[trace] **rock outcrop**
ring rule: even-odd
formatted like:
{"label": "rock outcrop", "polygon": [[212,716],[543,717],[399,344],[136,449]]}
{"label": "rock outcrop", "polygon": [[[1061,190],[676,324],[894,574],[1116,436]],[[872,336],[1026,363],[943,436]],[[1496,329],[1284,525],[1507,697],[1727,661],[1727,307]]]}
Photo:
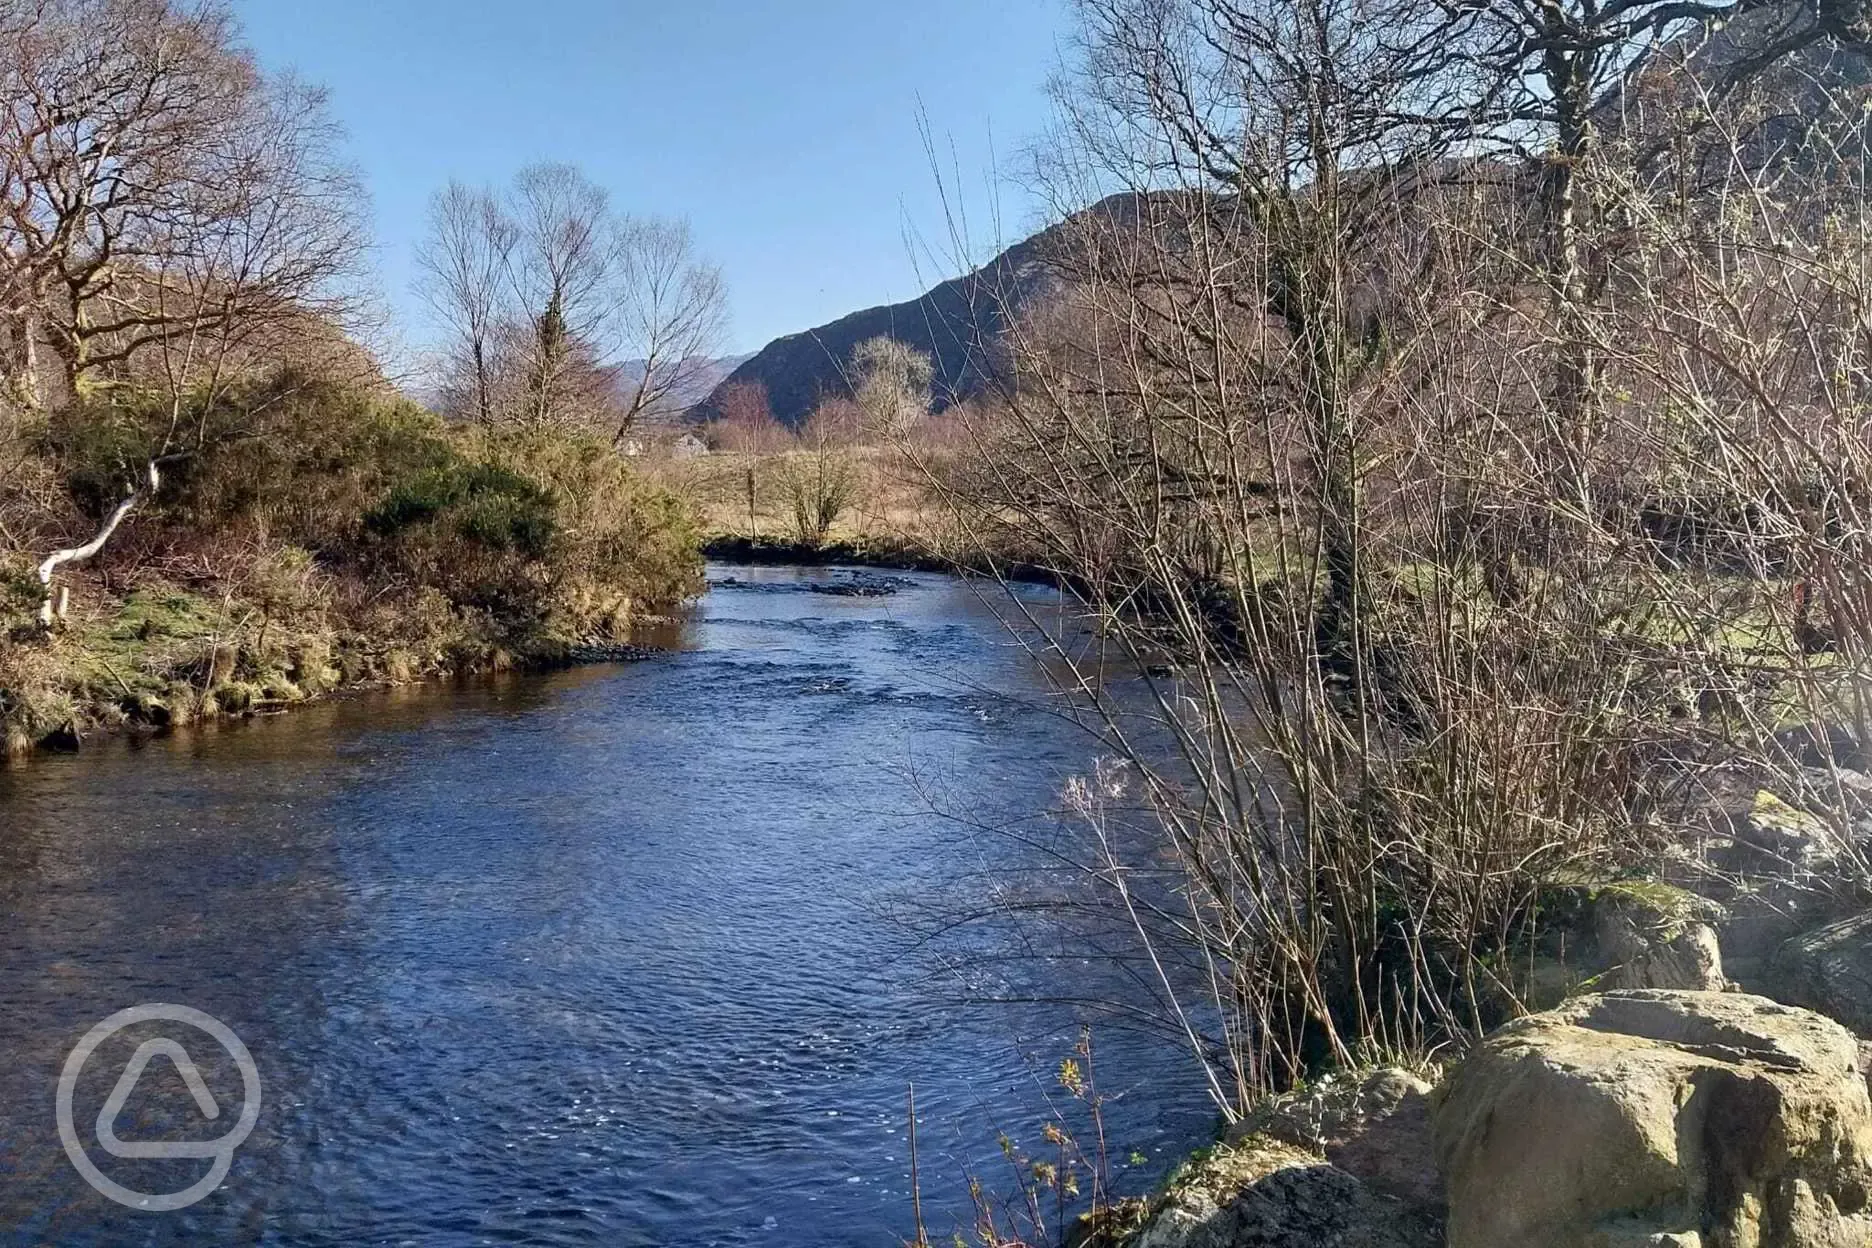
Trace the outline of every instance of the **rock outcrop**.
{"label": "rock outcrop", "polygon": [[1406,1070],[1385,1066],[1356,1077],[1328,1076],[1309,1085],[1305,1090],[1271,1099],[1231,1134],[1237,1139],[1260,1135],[1310,1150],[1375,1191],[1439,1216],[1443,1201],[1442,1186],[1435,1162],[1430,1110],[1434,1084]]}
{"label": "rock outcrop", "polygon": [[1686,893],[1658,886],[1655,891],[1667,897],[1664,901],[1629,891],[1605,890],[1595,907],[1595,934],[1598,956],[1605,968],[1594,984],[1602,990],[1649,988],[1719,992],[1727,987],[1717,933],[1709,921],[1715,908]]}
{"label": "rock outcrop", "polygon": [[1441,1239],[1434,1224],[1400,1202],[1378,1194],[1310,1150],[1259,1136],[1220,1148],[1180,1176],[1146,1213],[1143,1228],[1124,1240],[1127,1248],[1438,1248]]}
{"label": "rock outcrop", "polygon": [[1667,881],[1646,878],[1555,885],[1542,898],[1544,927],[1527,965],[1527,978],[1517,1005],[1534,1010],[1553,1008],[1584,993],[1643,988],[1720,991],[1731,987],[1718,928],[1729,916],[1723,905]]}
{"label": "rock outcrop", "polygon": [[1156,1198],[1115,1209],[1101,1225],[1083,1225],[1072,1248],[1422,1248],[1442,1248],[1442,1193],[1434,1162],[1429,1116],[1430,1083],[1401,1069],[1382,1068],[1357,1076],[1328,1077],[1302,1091],[1274,1098],[1231,1131],[1228,1141],[1186,1166]]}
{"label": "rock outcrop", "polygon": [[1863,912],[1786,940],[1769,961],[1766,977],[1778,999],[1817,1010],[1864,1035],[1872,1035],[1872,912]]}
{"label": "rock outcrop", "polygon": [[1449,1248],[1640,1248],[1837,1248],[1872,1244],[1872,1103],[1857,1065],[1857,1042],[1843,1027],[1811,1012],[1736,993],[1636,990],[1586,997],[1504,1027],[1468,1057],[1438,1094],[1434,1120],[1438,1158],[1449,1190]]}
{"label": "rock outcrop", "polygon": [[1760,858],[1781,863],[1796,871],[1812,872],[1824,869],[1846,852],[1841,839],[1825,820],[1766,791],[1759,792],[1747,811],[1732,820],[1739,846],[1756,854],[1757,862],[1743,861],[1740,865],[1761,869]]}

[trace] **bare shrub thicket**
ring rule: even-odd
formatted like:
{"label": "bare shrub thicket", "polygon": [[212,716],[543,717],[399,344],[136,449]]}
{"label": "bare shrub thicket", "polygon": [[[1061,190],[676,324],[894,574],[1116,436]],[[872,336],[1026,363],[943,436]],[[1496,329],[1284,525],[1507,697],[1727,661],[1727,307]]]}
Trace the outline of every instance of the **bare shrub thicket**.
{"label": "bare shrub thicket", "polygon": [[719,449],[754,455],[777,454],[792,444],[794,435],[773,414],[766,387],[758,382],[743,382],[726,386],[717,402],[719,413],[711,428],[712,440]]}
{"label": "bare shrub thicket", "polygon": [[799,431],[798,449],[780,460],[781,484],[791,507],[794,535],[799,542],[810,545],[822,544],[840,518],[854,502],[861,488],[860,473],[852,451],[857,415],[855,404],[832,399],[816,409]]}
{"label": "bare shrub thicket", "polygon": [[[1842,52],[1809,19],[1748,22],[1744,6],[1421,4],[1374,0],[1081,0],[1079,69],[1061,82],[1062,124],[1044,171],[1076,213],[1052,257],[1066,293],[1016,323],[1006,393],[959,415],[947,448],[923,461],[944,498],[981,543],[1055,570],[1098,620],[1098,645],[1051,656],[1117,760],[1067,793],[1092,836],[1081,879],[1146,939],[1138,964],[1160,990],[1160,1020],[1189,1040],[1227,1113],[1312,1065],[1470,1038],[1527,1005],[1549,890],[1634,873],[1684,879],[1700,871],[1698,787],[1711,771],[1739,768],[1813,794],[1846,836],[1845,804],[1823,801],[1831,770],[1789,750],[1796,724],[1863,732],[1868,487],[1866,211],[1860,197],[1860,95],[1825,70]],[[1708,10],[1739,19],[1720,41],[1689,19]],[[1115,657],[1141,678],[1107,681]]]}

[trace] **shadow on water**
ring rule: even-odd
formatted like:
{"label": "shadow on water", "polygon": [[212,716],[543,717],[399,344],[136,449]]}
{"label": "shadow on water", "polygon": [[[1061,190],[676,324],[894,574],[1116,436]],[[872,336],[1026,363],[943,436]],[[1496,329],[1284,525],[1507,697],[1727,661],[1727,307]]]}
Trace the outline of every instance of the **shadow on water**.
{"label": "shadow on water", "polygon": [[[993,1153],[996,1128],[1032,1135],[1077,1019],[1067,1004],[967,1009],[932,991],[932,948],[881,915],[895,900],[983,887],[1022,850],[928,813],[925,788],[937,788],[985,823],[1032,817],[1089,758],[1091,744],[1048,709],[1043,681],[964,583],[919,573],[879,594],[814,592],[838,572],[712,568],[718,586],[679,631],[679,650],[651,662],[338,699],[285,717],[42,760],[0,776],[0,1243],[890,1245],[910,1231],[904,1086],[918,1084],[925,1205],[939,1234],[966,1215],[963,1172]],[[264,1091],[259,1123],[220,1191],[180,1213],[136,1213],[105,1201],[68,1164],[53,1122],[55,1081],[75,1040],[108,1013],[147,1001],[189,1004],[226,1021],[255,1055]],[[1206,1134],[1211,1118],[1175,1047],[1117,1034],[1100,1040],[1117,1152],[1145,1151],[1150,1171]],[[78,1132],[122,1182],[175,1191],[201,1175],[205,1162],[114,1160],[96,1150],[95,1119],[133,1047],[160,1027],[121,1032],[88,1062],[74,1099]],[[210,1138],[173,1068],[154,1061],[117,1125],[124,1138]],[[181,1034],[223,1106],[238,1102],[239,1076],[199,1034]]]}

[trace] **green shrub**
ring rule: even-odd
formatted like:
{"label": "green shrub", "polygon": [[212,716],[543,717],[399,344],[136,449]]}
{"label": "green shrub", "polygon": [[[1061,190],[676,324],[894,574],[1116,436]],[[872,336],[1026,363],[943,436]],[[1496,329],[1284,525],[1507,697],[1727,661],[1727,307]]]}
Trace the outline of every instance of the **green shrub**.
{"label": "green shrub", "polygon": [[69,500],[86,516],[97,519],[111,510],[140,481],[147,461],[161,453],[170,420],[170,412],[160,409],[154,397],[131,391],[113,391],[109,397],[81,402],[53,413],[38,429],[35,450],[59,468]]}
{"label": "green shrub", "polygon": [[601,439],[558,433],[503,439],[488,444],[489,457],[549,488],[559,522],[548,563],[550,630],[561,639],[621,635],[636,614],[673,606],[702,591],[698,527],[689,505],[667,490],[644,479]]}
{"label": "green shrub", "polygon": [[428,469],[392,490],[382,503],[365,517],[365,528],[381,537],[394,537],[418,525],[451,524],[462,538],[496,551],[512,551],[536,560],[546,558],[556,528],[553,496],[531,479],[494,464],[455,462]]}
{"label": "green shrub", "polygon": [[39,606],[42,598],[42,589],[30,557],[22,553],[11,553],[0,551],[0,643],[11,628],[30,619]]}
{"label": "green shrub", "polygon": [[408,402],[367,389],[281,376],[268,384],[231,395],[224,403],[244,416],[212,416],[210,423],[231,432],[173,470],[163,501],[164,513],[197,529],[262,532],[333,560],[348,560],[358,552],[364,520],[394,489],[428,471],[444,468],[459,458],[439,419]]}
{"label": "green shrub", "polygon": [[[417,679],[459,666],[495,666],[563,651],[566,641],[620,637],[642,613],[670,607],[702,589],[696,525],[680,499],[643,480],[602,440],[557,430],[505,436],[451,426],[382,386],[349,384],[286,371],[180,404],[129,386],[92,394],[46,417],[12,417],[4,444],[16,462],[0,489],[0,749],[16,749],[66,725],[177,724],[204,712],[235,713],[315,695],[349,681]],[[40,600],[35,561],[118,503],[157,454],[169,455],[159,493],[138,508],[97,558],[62,573],[75,607],[66,628],[46,639],[30,624]]]}

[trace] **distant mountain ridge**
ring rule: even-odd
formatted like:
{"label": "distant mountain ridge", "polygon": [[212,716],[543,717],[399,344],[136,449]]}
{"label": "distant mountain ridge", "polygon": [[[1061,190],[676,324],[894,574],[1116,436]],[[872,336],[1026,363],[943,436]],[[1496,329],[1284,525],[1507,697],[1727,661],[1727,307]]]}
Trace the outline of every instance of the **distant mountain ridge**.
{"label": "distant mountain ridge", "polygon": [[[1009,248],[974,272],[942,283],[915,300],[858,311],[816,328],[777,339],[739,364],[688,413],[691,420],[713,419],[725,387],[738,383],[763,384],[775,417],[797,428],[823,399],[851,395],[847,369],[854,347],[867,339],[885,334],[929,354],[934,364],[935,406],[940,409],[983,393],[1003,366],[1009,316],[1018,316],[1064,285],[1048,261],[1048,253],[1073,223],[1097,216],[1131,226],[1152,218],[1139,195],[1113,195]],[[1787,100],[1787,119],[1755,136],[1754,145],[1768,155],[1789,135],[1819,121],[1829,88],[1845,88],[1865,108],[1823,124],[1861,140],[1872,112],[1872,70],[1861,38],[1872,31],[1872,5],[1863,0],[1833,0],[1818,5],[1819,26],[1833,37],[1809,44],[1770,67],[1760,79]],[[1789,31],[1817,19],[1813,5],[1789,2],[1765,7],[1686,39],[1690,72],[1707,82],[1717,82],[1726,70],[1787,38]],[[1602,119],[1609,129],[1618,129],[1623,87],[1608,98]]]}
{"label": "distant mountain ridge", "polygon": [[[639,423],[646,427],[669,427],[685,424],[685,413],[710,396],[734,370],[751,358],[751,353],[704,360],[692,367],[662,403],[645,412]],[[628,396],[642,379],[645,367],[643,359],[623,361],[614,367],[612,384],[619,396]]]}
{"label": "distant mountain ridge", "polygon": [[[1010,320],[1061,285],[1045,258],[1066,223],[1060,223],[1014,245],[975,271],[940,284],[915,300],[865,309],[816,328],[776,339],[740,365],[690,413],[691,419],[706,420],[717,416],[723,390],[740,382],[764,385],[774,415],[785,424],[797,428],[824,398],[851,396],[852,389],[846,370],[855,346],[876,336],[889,336],[930,355],[934,366],[934,400],[938,410],[982,393],[998,373]],[[1096,214],[1122,197],[1115,197],[1085,211]]]}

